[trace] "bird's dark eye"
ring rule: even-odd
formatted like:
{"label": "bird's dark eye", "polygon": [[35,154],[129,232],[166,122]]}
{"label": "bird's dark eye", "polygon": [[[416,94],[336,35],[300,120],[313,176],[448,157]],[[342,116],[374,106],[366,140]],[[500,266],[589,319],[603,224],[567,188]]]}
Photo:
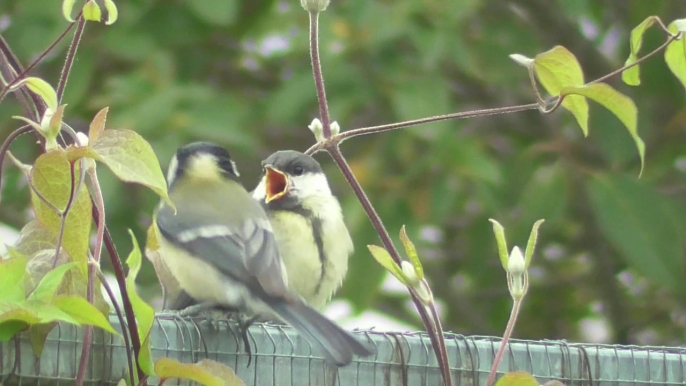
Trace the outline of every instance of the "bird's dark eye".
{"label": "bird's dark eye", "polygon": [[266,173],[266,169],[264,166],[262,169],[262,175],[264,176]]}
{"label": "bird's dark eye", "polygon": [[303,167],[298,165],[299,166],[295,166],[293,170],[294,174],[294,175],[299,176],[303,174],[304,170],[304,168]]}

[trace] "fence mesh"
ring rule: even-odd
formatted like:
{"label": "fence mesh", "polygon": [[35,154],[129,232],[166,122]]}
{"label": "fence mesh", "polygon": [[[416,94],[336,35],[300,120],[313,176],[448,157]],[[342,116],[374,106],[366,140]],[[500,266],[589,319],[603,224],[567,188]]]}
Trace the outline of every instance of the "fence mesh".
{"label": "fence mesh", "polygon": [[[441,385],[441,377],[428,335],[424,333],[406,333],[371,331],[355,331],[359,338],[370,342],[378,349],[375,356],[357,359],[348,366],[339,369],[329,366],[291,327],[266,324],[254,324],[248,332],[253,357],[250,367],[242,339],[235,324],[229,321],[159,317],[151,333],[152,354],[155,359],[167,357],[190,363],[207,358],[229,365],[247,385],[361,385]],[[510,344],[499,368],[500,372],[525,371],[534,375],[540,383],[555,379],[567,385],[686,385],[686,348],[573,344],[562,341],[533,341],[513,340]],[[60,323],[49,335],[40,358],[35,356],[28,334],[22,334],[19,338],[0,345],[0,385],[73,385],[78,371],[83,335],[82,328]],[[453,380],[456,385],[485,385],[500,339],[492,337],[468,336],[446,333],[446,341]],[[114,385],[127,374],[126,349],[122,338],[96,329],[85,384],[94,385]],[[165,385],[187,385],[185,381],[168,380]],[[115,329],[122,331],[115,316],[110,320]],[[150,384],[155,385],[159,381],[152,378]]]}

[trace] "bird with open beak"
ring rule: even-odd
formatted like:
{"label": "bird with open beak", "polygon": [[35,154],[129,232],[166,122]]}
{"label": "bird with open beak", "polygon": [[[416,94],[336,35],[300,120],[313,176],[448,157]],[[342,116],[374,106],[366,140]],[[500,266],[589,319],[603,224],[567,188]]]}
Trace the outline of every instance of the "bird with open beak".
{"label": "bird with open beak", "polygon": [[276,152],[263,161],[263,177],[251,195],[262,204],[270,221],[287,273],[289,287],[298,294],[315,309],[322,310],[334,294],[341,286],[348,269],[348,260],[354,249],[352,240],[343,220],[342,210],[338,200],[332,194],[326,177],[319,163],[312,157],[296,151],[289,150]]}
{"label": "bird with open beak", "polygon": [[287,276],[270,223],[262,206],[252,198],[240,183],[238,171],[227,150],[215,144],[198,141],[180,148],[170,163],[168,175],[169,195],[175,207],[162,200],[156,212],[156,228],[159,232],[159,255],[168,270],[183,291],[199,305],[190,307],[195,310],[218,307],[232,309],[246,316],[282,321],[292,326],[332,365],[341,366],[349,364],[355,355],[368,356],[375,352],[374,348],[363,342],[314,309],[289,288]]}

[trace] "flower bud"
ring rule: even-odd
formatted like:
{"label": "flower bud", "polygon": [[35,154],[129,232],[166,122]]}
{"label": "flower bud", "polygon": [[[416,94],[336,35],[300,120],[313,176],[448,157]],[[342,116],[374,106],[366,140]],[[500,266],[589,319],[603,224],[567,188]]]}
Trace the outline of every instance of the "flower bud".
{"label": "flower bud", "polygon": [[317,118],[316,117],[308,127],[311,130],[315,137],[316,141],[320,142],[320,141],[324,140],[323,127],[322,122]]}
{"label": "flower bud", "polygon": [[330,3],[330,0],[301,0],[301,4],[303,8],[307,11],[311,13],[318,13],[324,11]]}
{"label": "flower bud", "polygon": [[515,246],[509,256],[507,269],[509,273],[516,276],[520,275],[524,272],[525,268],[525,262],[524,257],[519,247]]}

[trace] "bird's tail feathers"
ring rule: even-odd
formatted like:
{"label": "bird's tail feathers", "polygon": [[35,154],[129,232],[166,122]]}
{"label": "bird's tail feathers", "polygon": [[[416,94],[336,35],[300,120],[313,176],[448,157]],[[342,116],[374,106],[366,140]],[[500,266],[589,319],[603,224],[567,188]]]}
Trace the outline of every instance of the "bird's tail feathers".
{"label": "bird's tail feathers", "polygon": [[375,349],[357,340],[354,336],[320,313],[301,301],[289,302],[274,299],[270,305],[274,312],[284,321],[293,327],[310,342],[313,347],[317,347],[321,351],[328,362],[337,366],[345,366],[351,362],[353,354],[360,356],[367,356],[375,353]]}

